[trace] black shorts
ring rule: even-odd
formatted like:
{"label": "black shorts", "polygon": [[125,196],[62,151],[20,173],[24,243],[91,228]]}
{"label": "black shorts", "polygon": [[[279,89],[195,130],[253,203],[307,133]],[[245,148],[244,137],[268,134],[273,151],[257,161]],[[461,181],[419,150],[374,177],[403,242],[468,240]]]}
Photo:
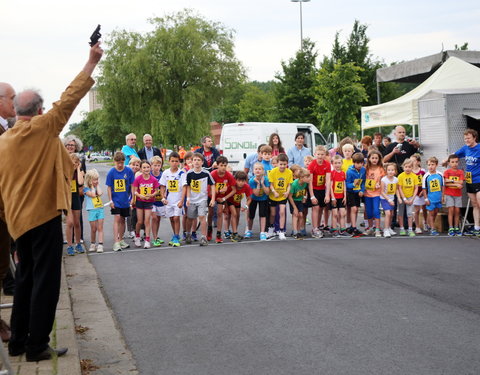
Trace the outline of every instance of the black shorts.
{"label": "black shorts", "polygon": [[311,200],[310,192],[307,190],[306,198],[306,202],[303,204],[305,209],[306,207],[307,209],[312,207],[313,206]]}
{"label": "black shorts", "polygon": [[347,192],[347,206],[350,207],[360,207],[361,199],[358,192],[348,191]]}
{"label": "black shorts", "polygon": [[252,199],[252,200],[249,206],[249,217],[250,219],[254,219],[256,214],[256,209],[258,205],[259,211],[259,216],[260,218],[267,217],[268,215],[268,200],[257,201]]}
{"label": "black shorts", "polygon": [[72,193],[72,197],[71,208],[73,210],[81,210],[82,208],[80,197],[78,193]]}
{"label": "black shorts", "polygon": [[325,190],[317,190],[313,189],[314,195],[318,202],[316,205],[312,203],[312,206],[316,206],[325,207],[329,208],[329,204],[326,204],[325,201]]}
{"label": "black shorts", "polygon": [[135,207],[138,209],[151,210],[153,207],[153,202],[146,202],[138,200],[136,200]]}
{"label": "black shorts", "polygon": [[228,206],[234,206],[236,208],[240,208],[241,206],[241,205],[234,202],[226,201],[228,202],[226,202]]}
{"label": "black shorts", "polygon": [[279,205],[286,205],[287,203],[287,199],[282,200],[280,201],[276,201],[269,199],[268,203],[270,207],[275,207]]}
{"label": "black shorts", "polygon": [[466,189],[467,193],[470,193],[475,194],[479,192],[480,192],[480,183],[473,183],[471,184],[467,183],[466,185]]}
{"label": "black shorts", "polygon": [[130,216],[130,208],[119,208],[115,207],[117,208],[111,209],[111,214],[114,215],[119,215],[125,218]]}
{"label": "black shorts", "polygon": [[[305,206],[305,204],[301,201],[294,201],[295,204],[297,208],[300,213],[303,213]],[[294,210],[292,205],[291,204],[289,205],[290,209],[290,213],[293,214]]]}
{"label": "black shorts", "polygon": [[333,200],[329,203],[331,204],[331,208],[332,210],[334,209],[345,208],[345,204],[343,203],[343,199],[335,199],[337,200]]}

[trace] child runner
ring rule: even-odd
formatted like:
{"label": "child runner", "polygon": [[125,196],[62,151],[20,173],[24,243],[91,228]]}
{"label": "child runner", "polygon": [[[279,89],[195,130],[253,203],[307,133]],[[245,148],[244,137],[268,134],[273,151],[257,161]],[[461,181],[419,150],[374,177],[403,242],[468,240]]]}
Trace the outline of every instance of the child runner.
{"label": "child runner", "polygon": [[419,234],[423,233],[420,223],[420,209],[423,214],[424,231],[428,231],[427,218],[427,212],[425,204],[425,199],[424,195],[422,191],[422,185],[423,177],[425,174],[425,169],[421,168],[421,158],[419,153],[412,155],[411,159],[412,158],[414,162],[414,166],[412,172],[417,175],[418,181],[419,186],[417,194],[414,200],[414,221],[416,226],[415,233]]}
{"label": "child runner", "polygon": [[[383,234],[385,238],[389,238],[393,235],[397,235],[395,231],[390,228],[393,214],[395,208],[395,203],[394,198],[397,193],[398,195],[397,183],[398,185],[398,179],[396,176],[397,172],[397,168],[395,163],[386,163],[385,166],[386,171],[386,175],[381,180],[381,189],[380,202],[385,214],[384,227]],[[399,201],[401,200],[399,197]]]}
{"label": "child runner", "polygon": [[342,148],[343,158],[342,163],[341,170],[346,174],[349,168],[353,165],[353,161],[352,156],[354,152],[354,146],[349,143],[345,143]]}
{"label": "child runner", "polygon": [[211,172],[212,177],[215,183],[217,210],[217,230],[215,242],[218,243],[223,243],[222,230],[224,218],[224,213],[227,217],[228,215],[229,208],[227,204],[227,200],[236,193],[236,183],[235,179],[231,173],[227,171],[228,159],[224,156],[219,156],[216,161],[218,168]]}
{"label": "child runner", "polygon": [[[91,231],[91,243],[89,248],[89,252],[95,252],[102,253],[103,249],[104,231],[103,233],[104,213],[104,206],[101,197],[103,193],[99,185],[99,172],[95,169],[89,169],[85,176],[85,182],[84,193],[86,197],[86,208]],[[96,236],[98,232],[98,244],[96,247]]]}
{"label": "child runner", "polygon": [[[135,237],[135,230],[137,219],[135,206],[130,207],[130,215],[127,219],[127,226],[129,234],[128,235],[129,238],[134,239]],[[132,171],[133,171],[134,175],[136,177],[136,173],[140,171],[140,164],[141,160],[135,156],[131,156],[130,159],[129,166]],[[130,197],[131,201],[132,197]]]}
{"label": "child runner", "polygon": [[260,153],[262,160],[261,162],[264,168],[264,170],[267,174],[270,170],[274,169],[271,162],[272,154],[272,149],[269,145],[265,145],[260,148]]}
{"label": "child runner", "polygon": [[460,209],[462,206],[462,191],[463,183],[465,179],[463,170],[459,169],[458,170],[459,158],[455,153],[448,156],[448,162],[449,168],[443,173],[445,186],[444,193],[446,206],[448,209],[448,221],[449,227],[448,236],[462,236],[459,223],[460,213]]}
{"label": "child runner", "polygon": [[323,233],[319,228],[324,208],[327,211],[330,200],[330,196],[331,164],[326,160],[325,160],[327,152],[326,148],[322,145],[316,146],[315,155],[316,159],[311,162],[308,168],[312,175],[309,185],[309,189],[312,205],[312,222],[313,226],[312,233],[312,237],[317,238],[323,238]]}
{"label": "child runner", "polygon": [[186,177],[186,173],[182,170],[179,169],[180,163],[180,157],[178,153],[172,152],[169,156],[170,169],[164,171],[160,179],[160,189],[165,211],[165,216],[170,219],[170,221],[173,233],[173,236],[168,246],[176,247],[180,247],[180,219],[183,215],[183,209],[185,193]]}
{"label": "child runner", "polygon": [[331,173],[331,197],[332,219],[332,235],[335,237],[350,237],[350,235],[344,231],[346,231],[346,208],[346,175],[342,168],[342,159],[341,155],[335,155],[332,162],[334,170]]}
{"label": "child runner", "polygon": [[292,237],[295,239],[303,239],[300,229],[303,224],[304,205],[306,201],[308,188],[310,180],[311,175],[309,171],[304,168],[300,168],[297,173],[297,177],[292,184],[289,195],[290,211],[292,215],[292,222],[293,232]]}
{"label": "child runner", "polygon": [[[163,196],[159,190],[158,194],[156,195],[152,211],[151,220],[152,236],[153,242],[153,246],[157,247],[161,246],[165,242],[158,237],[158,231],[160,226],[161,218],[165,216],[165,207],[163,201]],[[162,176],[162,171],[163,159],[158,156],[153,156],[150,160],[152,170],[150,174],[158,180],[159,182]]]}
{"label": "child runner", "polygon": [[279,230],[278,235],[280,240],[285,240],[286,214],[286,205],[293,180],[293,175],[291,170],[287,168],[288,161],[288,157],[285,153],[278,156],[278,167],[271,170],[269,175],[270,185],[269,203],[270,209],[270,226],[268,232],[268,236],[271,237],[274,235],[274,222],[277,206],[279,210]]}
{"label": "child runner", "polygon": [[[213,207],[216,198],[215,183],[210,173],[202,168],[204,159],[203,155],[199,153],[194,153],[192,159],[192,164],[193,168],[189,170],[186,177],[187,187],[186,195],[187,215],[187,224],[186,243],[191,245],[192,239],[192,233],[191,231],[192,225],[196,220],[198,218],[200,222],[202,235],[200,241],[200,246],[204,246],[208,245],[207,237],[207,227],[206,216],[208,213],[208,208],[209,206]],[[208,203],[209,199],[208,189],[211,191],[211,198],[210,203]]]}
{"label": "child runner", "polygon": [[132,185],[132,194],[135,198],[135,202],[137,213],[137,219],[135,239],[135,246],[141,247],[140,231],[143,224],[145,227],[145,233],[144,248],[147,249],[151,247],[150,238],[152,209],[155,201],[155,197],[158,192],[159,184],[157,179],[151,175],[151,166],[149,162],[144,159],[141,163],[141,172],[143,173],[136,178]]}
{"label": "child runner", "polygon": [[[250,187],[247,183],[248,175],[243,171],[238,171],[235,175],[236,184],[235,187],[235,193],[228,198],[227,203],[230,213],[230,220],[233,232],[230,238],[232,242],[237,242],[242,240],[244,238],[238,234],[238,228],[240,216],[240,212],[245,212],[250,204],[252,191]],[[247,201],[246,206],[241,207],[241,202],[244,194]],[[226,228],[228,229],[228,224],[226,224]]]}
{"label": "child runner", "polygon": [[400,225],[400,230],[399,234],[403,236],[407,235],[404,226],[404,212],[406,212],[408,224],[408,234],[411,237],[416,237],[412,227],[413,217],[413,204],[418,188],[418,177],[412,172],[414,163],[411,158],[406,158],[402,165],[404,171],[398,177],[398,187],[400,200],[398,206],[398,221]]}
{"label": "child runner", "polygon": [[[367,213],[368,227],[364,234],[371,235],[375,233],[376,238],[381,237],[380,226],[380,208],[381,178],[385,175],[385,171],[382,165],[382,156],[380,152],[376,150],[371,150],[368,155],[367,160],[365,189],[365,208]],[[374,219],[376,223],[372,223]]]}
{"label": "child runner", "polygon": [[264,169],[263,164],[258,162],[253,165],[254,176],[250,178],[249,185],[252,190],[252,194],[251,196],[252,200],[249,206],[249,217],[247,223],[248,230],[252,232],[253,222],[255,217],[257,205],[259,210],[260,236],[260,240],[263,241],[267,240],[266,225],[266,220],[269,213],[268,200],[268,196],[270,192],[270,183]]}
{"label": "child runner", "polygon": [[365,181],[366,171],[364,165],[364,158],[362,153],[359,152],[354,154],[352,158],[354,164],[348,169],[346,177],[347,195],[347,207],[350,207],[350,220],[351,226],[346,231],[354,237],[361,236],[363,233],[356,228],[357,222],[358,208],[360,207],[361,197],[363,197],[365,189]]}
{"label": "child runner", "polygon": [[431,230],[430,234],[434,237],[439,235],[435,228],[435,220],[439,210],[442,207],[444,183],[442,173],[437,172],[438,160],[436,157],[430,157],[427,161],[428,173],[425,174],[423,178],[422,185],[424,192],[426,206],[428,213],[428,219]]}
{"label": "child runner", "polygon": [[114,239],[113,251],[117,251],[130,247],[123,239],[123,234],[125,231],[125,218],[130,217],[130,207],[133,202],[133,198],[131,198],[131,185],[134,181],[134,173],[130,168],[124,166],[125,158],[124,154],[119,151],[114,154],[114,159],[115,166],[107,173],[106,181],[108,196],[110,201],[111,213],[114,217],[113,229]]}
{"label": "child runner", "polygon": [[[187,211],[186,200],[186,196],[185,194],[184,205],[184,214],[182,219],[183,237],[184,238],[182,238],[185,243],[186,239],[186,233],[187,231],[191,231],[192,229],[196,230],[197,226],[197,220],[192,221],[192,226],[191,228],[187,228]],[[187,151],[184,157],[184,162],[182,170],[185,174],[192,168],[192,162],[193,152],[191,151]],[[195,239],[194,239],[196,242],[196,231],[195,234]],[[193,235],[192,238],[193,240]]]}

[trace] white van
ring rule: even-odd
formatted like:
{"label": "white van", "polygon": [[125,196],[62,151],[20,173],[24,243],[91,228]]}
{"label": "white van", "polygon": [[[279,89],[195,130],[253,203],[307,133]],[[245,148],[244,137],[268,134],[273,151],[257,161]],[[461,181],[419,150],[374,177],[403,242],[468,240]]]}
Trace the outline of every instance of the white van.
{"label": "white van", "polygon": [[264,143],[268,144],[269,138],[272,133],[278,133],[281,140],[282,145],[286,151],[294,146],[296,132],[302,132],[305,136],[305,146],[313,151],[317,145],[327,145],[327,142],[323,136],[313,124],[305,123],[278,123],[256,122],[247,122],[243,123],[231,123],[223,125],[219,147],[220,153],[227,157],[234,171],[243,170],[245,158],[252,153],[256,153],[259,145]]}

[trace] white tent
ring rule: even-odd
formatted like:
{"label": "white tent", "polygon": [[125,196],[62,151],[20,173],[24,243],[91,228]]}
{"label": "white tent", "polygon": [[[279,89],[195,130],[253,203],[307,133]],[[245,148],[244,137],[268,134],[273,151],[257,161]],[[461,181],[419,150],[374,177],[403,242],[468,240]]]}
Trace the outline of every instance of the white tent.
{"label": "white tent", "polygon": [[450,57],[436,72],[421,84],[414,89],[397,99],[374,106],[362,107],[362,130],[385,126],[409,124],[410,125],[418,125],[418,99],[431,90],[446,89],[480,88],[480,69],[456,57]]}

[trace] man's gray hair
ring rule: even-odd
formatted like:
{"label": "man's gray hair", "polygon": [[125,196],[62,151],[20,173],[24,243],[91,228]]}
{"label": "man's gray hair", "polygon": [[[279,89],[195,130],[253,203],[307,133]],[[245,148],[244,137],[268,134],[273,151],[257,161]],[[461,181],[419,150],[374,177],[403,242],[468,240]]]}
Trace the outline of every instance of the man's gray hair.
{"label": "man's gray hair", "polygon": [[43,99],[37,91],[33,90],[27,90],[15,96],[14,101],[14,105],[17,116],[36,116],[41,108],[43,107]]}
{"label": "man's gray hair", "polygon": [[205,143],[207,139],[212,139],[212,137],[210,136],[203,136],[201,139],[201,144],[204,144]]}
{"label": "man's gray hair", "polygon": [[149,134],[148,133],[143,136],[143,140],[145,140],[146,137],[148,137],[152,138],[153,141],[153,137]]}
{"label": "man's gray hair", "polygon": [[75,152],[80,152],[83,148],[83,142],[77,137],[73,135],[67,135],[63,140],[63,142],[65,146],[70,142],[72,141],[75,142],[76,146],[75,148]]}

